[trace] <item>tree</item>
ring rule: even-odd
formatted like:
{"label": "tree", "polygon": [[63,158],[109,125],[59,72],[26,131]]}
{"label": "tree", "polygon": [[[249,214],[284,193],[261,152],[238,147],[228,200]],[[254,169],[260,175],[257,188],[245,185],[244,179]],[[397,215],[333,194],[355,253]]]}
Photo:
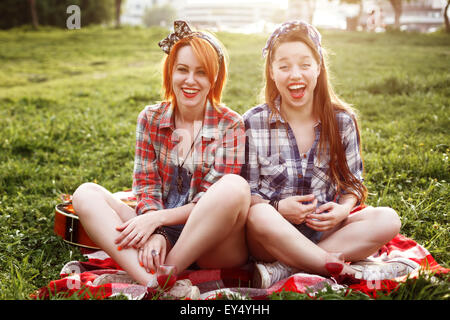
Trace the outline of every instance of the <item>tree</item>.
{"label": "tree", "polygon": [[448,0],[444,10],[444,15],[445,29],[447,33],[450,33],[450,24],[448,15],[448,11],[450,4],[450,0]]}
{"label": "tree", "polygon": [[[352,29],[356,29],[359,25],[361,21],[362,16],[364,12],[364,9],[363,0],[340,0],[341,3],[356,4],[360,5],[359,6],[359,11],[357,16],[355,17],[348,17],[347,20],[347,29],[352,30]],[[353,26],[349,26],[349,24],[354,24]],[[330,1],[332,0],[328,0]]]}
{"label": "tree", "polygon": [[38,19],[38,15],[37,13],[35,0],[28,0],[31,16],[32,20],[32,24],[34,29],[37,29],[39,25]]}
{"label": "tree", "polygon": [[75,5],[80,6],[82,18],[82,25],[85,26],[92,24],[108,23],[114,20],[114,16],[115,0],[24,0],[0,0],[0,29],[7,29],[27,24],[31,24],[35,28],[44,25],[56,26],[62,28],[66,28],[67,13],[66,10],[71,5]]}
{"label": "tree", "polygon": [[30,5],[28,1],[7,0],[2,0],[0,3],[0,29],[7,29],[20,26],[26,24],[31,24],[31,12]]}
{"label": "tree", "polygon": [[120,26],[120,22],[121,10],[122,0],[115,0],[115,20],[116,28],[119,28]]}
{"label": "tree", "polygon": [[316,6],[316,1],[314,0],[304,0],[305,4],[307,8],[307,14],[308,12],[307,19],[308,23],[312,24],[313,23],[313,19]]}
{"label": "tree", "polygon": [[312,23],[316,6],[316,1],[314,0],[289,0],[288,5],[288,11],[289,19],[303,19],[309,23]]}
{"label": "tree", "polygon": [[389,0],[389,1],[393,8],[394,12],[394,27],[395,29],[399,29],[400,27],[400,19],[402,12],[402,0]]}
{"label": "tree", "polygon": [[[363,6],[364,1],[362,0],[340,0],[341,3],[356,4],[360,5],[359,6],[358,18],[360,19],[361,18],[364,11],[364,4]],[[330,1],[332,0],[328,0]]]}

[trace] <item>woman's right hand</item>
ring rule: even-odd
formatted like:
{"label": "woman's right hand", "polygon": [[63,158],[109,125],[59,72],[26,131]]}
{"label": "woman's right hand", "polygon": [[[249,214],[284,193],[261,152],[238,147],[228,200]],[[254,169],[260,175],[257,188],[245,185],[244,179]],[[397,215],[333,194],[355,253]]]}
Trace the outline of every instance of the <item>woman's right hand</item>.
{"label": "woman's right hand", "polygon": [[[278,210],[281,215],[287,220],[293,224],[300,224],[304,222],[307,215],[315,212],[317,204],[317,200],[313,194],[308,195],[298,196],[293,196],[280,200],[278,204]],[[304,204],[304,202],[313,202],[308,204]]]}
{"label": "woman's right hand", "polygon": [[157,234],[153,234],[144,245],[138,252],[138,259],[141,266],[146,269],[147,272],[154,274],[161,264],[164,264],[167,252],[167,242],[164,236]]}

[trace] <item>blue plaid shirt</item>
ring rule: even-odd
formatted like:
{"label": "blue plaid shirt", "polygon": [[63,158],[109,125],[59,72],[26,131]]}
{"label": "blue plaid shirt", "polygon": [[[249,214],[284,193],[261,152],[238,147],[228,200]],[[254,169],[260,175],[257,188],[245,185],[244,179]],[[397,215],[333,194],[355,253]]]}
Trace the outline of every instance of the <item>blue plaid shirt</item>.
{"label": "blue plaid shirt", "polygon": [[[281,199],[297,195],[303,195],[313,193],[318,200],[318,205],[338,200],[337,187],[332,182],[327,173],[329,158],[329,154],[321,155],[320,161],[318,155],[320,132],[320,121],[315,127],[315,140],[310,150],[305,154],[299,154],[297,143],[291,128],[279,115],[272,112],[267,104],[263,104],[248,110],[243,116],[246,129],[246,144],[245,163],[242,169],[242,175],[250,184],[252,195],[258,195],[267,200],[274,199]],[[363,164],[360,154],[359,141],[353,117],[345,112],[336,113],[340,134],[343,141],[348,166],[353,175],[362,181]],[[279,109],[279,99],[275,106]]]}

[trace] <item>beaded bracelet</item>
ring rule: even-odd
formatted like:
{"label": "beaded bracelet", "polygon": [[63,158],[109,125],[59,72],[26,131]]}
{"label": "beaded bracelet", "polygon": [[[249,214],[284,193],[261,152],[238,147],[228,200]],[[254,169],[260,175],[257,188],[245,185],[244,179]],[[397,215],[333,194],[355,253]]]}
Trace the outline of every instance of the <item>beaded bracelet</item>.
{"label": "beaded bracelet", "polygon": [[278,212],[278,208],[279,200],[277,199],[271,199],[269,202],[270,205],[273,206]]}
{"label": "beaded bracelet", "polygon": [[158,234],[162,235],[165,239],[166,241],[170,243],[168,236],[164,229],[160,227],[159,227],[157,228],[156,228],[153,234]]}

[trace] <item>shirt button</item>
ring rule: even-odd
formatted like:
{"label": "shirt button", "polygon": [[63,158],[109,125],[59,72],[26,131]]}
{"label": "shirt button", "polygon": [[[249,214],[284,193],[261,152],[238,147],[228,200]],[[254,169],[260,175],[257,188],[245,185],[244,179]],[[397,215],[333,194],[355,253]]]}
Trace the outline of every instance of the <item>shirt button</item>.
{"label": "shirt button", "polygon": [[304,176],[302,174],[298,174],[298,178],[302,178]]}

